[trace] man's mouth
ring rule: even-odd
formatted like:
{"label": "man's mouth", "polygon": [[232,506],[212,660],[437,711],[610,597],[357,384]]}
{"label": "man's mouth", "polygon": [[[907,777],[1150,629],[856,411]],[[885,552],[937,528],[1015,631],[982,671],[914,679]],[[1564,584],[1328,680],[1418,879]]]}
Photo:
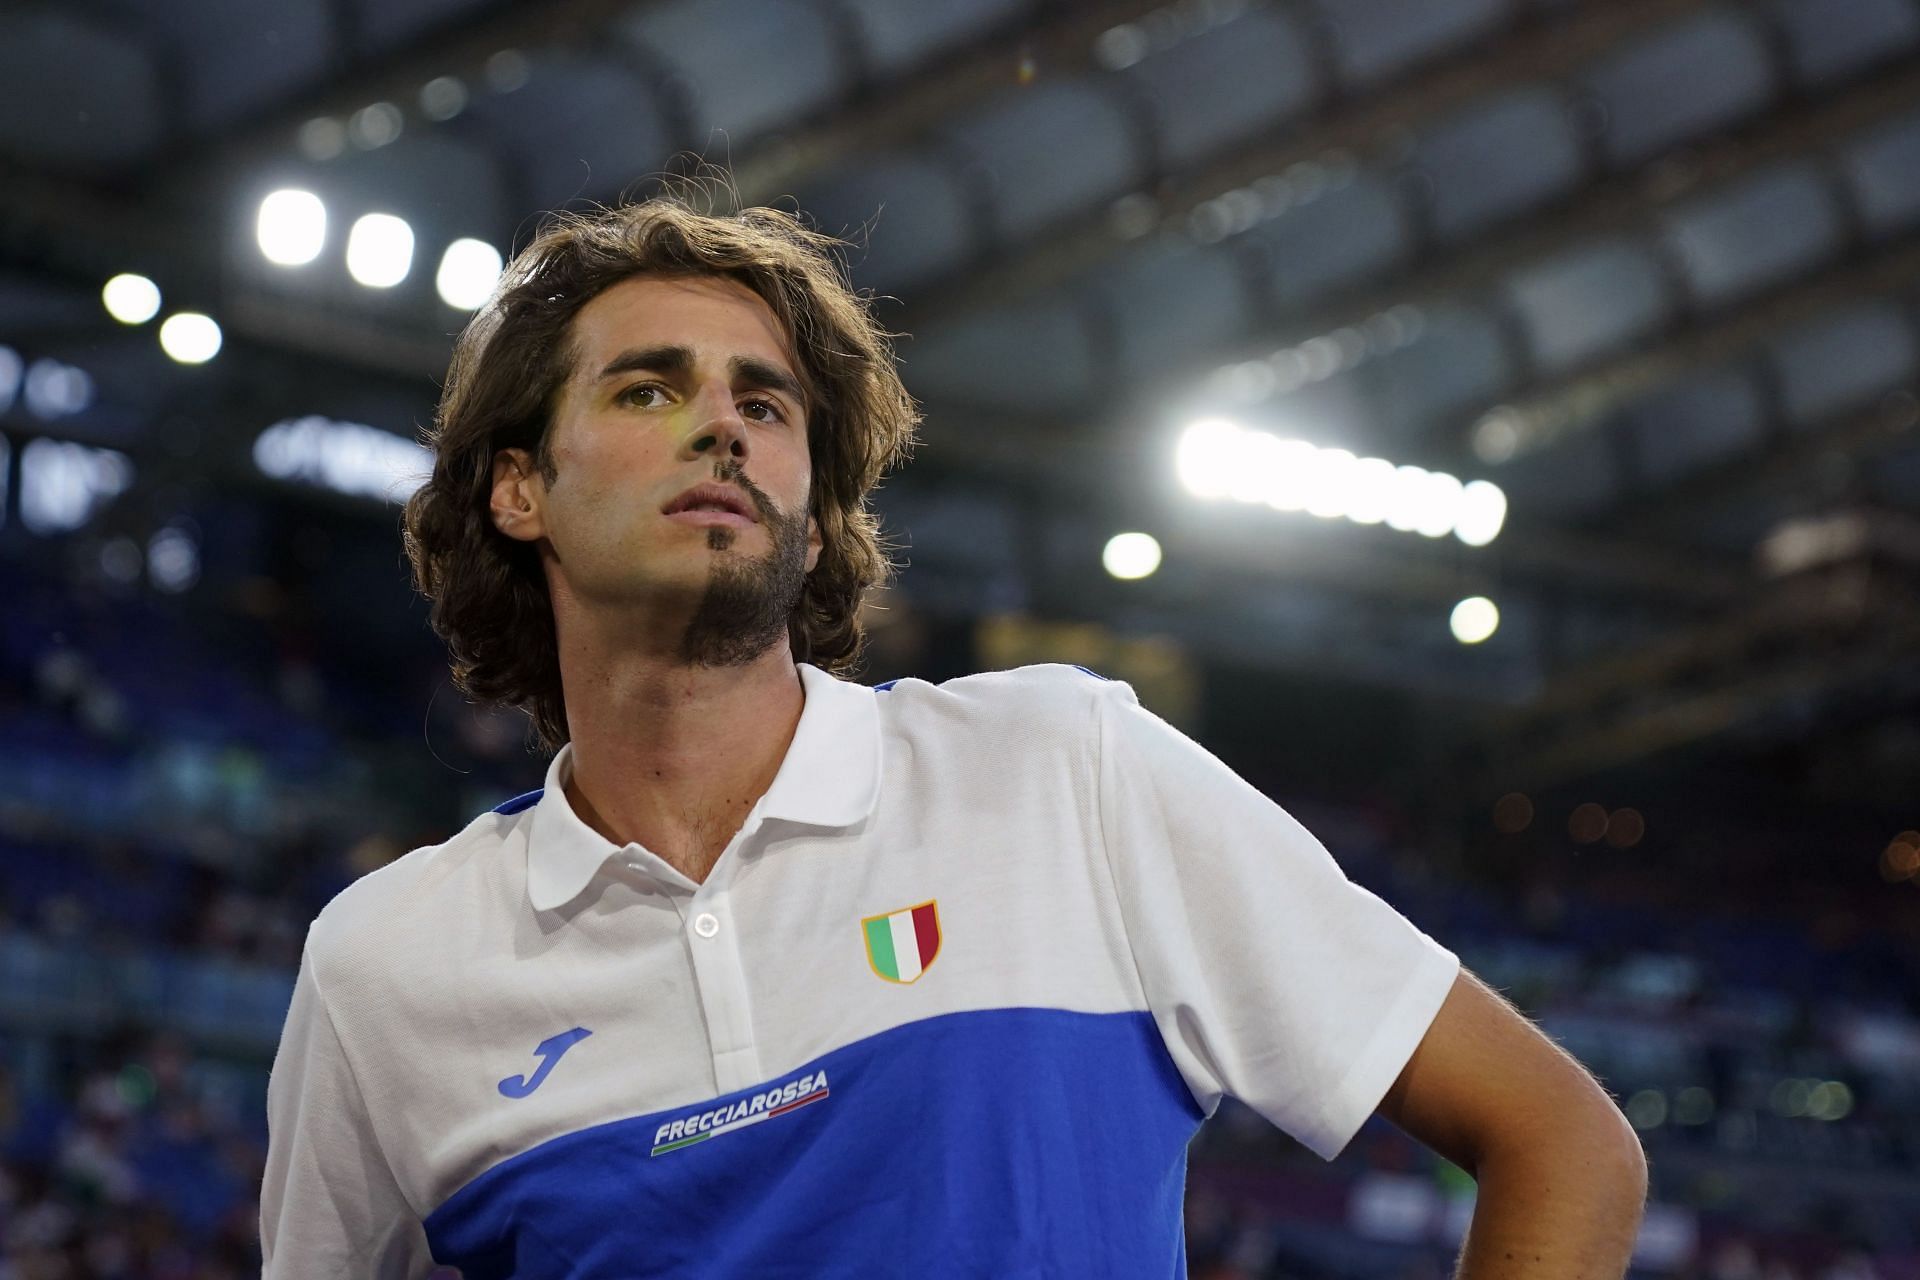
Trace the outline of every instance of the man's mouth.
{"label": "man's mouth", "polygon": [[705,482],[689,489],[670,501],[663,509],[663,514],[677,522],[704,526],[743,527],[759,522],[753,505],[744,493],[734,487],[713,482]]}

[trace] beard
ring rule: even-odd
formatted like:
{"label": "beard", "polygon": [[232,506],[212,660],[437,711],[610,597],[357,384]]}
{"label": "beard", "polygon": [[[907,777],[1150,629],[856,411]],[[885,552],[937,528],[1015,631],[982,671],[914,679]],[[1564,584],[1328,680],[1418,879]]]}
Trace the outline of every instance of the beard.
{"label": "beard", "polygon": [[682,639],[679,656],[688,665],[710,667],[742,666],[760,658],[788,635],[789,623],[805,585],[808,522],[807,503],[794,512],[782,512],[765,493],[744,476],[739,462],[728,458],[716,467],[716,480],[737,485],[753,502],[773,544],[765,557],[750,557],[731,550],[738,537],[734,528],[709,528],[708,545],[715,553],[707,586]]}

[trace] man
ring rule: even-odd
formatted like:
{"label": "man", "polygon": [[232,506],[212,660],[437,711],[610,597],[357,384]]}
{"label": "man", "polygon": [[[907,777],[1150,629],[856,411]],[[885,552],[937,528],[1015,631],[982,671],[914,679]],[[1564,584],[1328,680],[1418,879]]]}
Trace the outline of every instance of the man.
{"label": "man", "polygon": [[261,1203],[268,1276],[415,1277],[447,1262],[467,1277],[1182,1275],[1181,1209],[1186,1141],[1223,1095],[1235,1095],[1330,1160],[1375,1109],[1479,1177],[1481,1191],[1461,1270],[1472,1277],[1621,1275],[1645,1193],[1639,1144],[1601,1087],[1443,949],[1345,876],[1311,834],[1115,684],[1063,666],[870,689],[835,678],[856,656],[860,598],[887,570],[866,497],[915,426],[884,336],[840,280],[826,241],[772,210],[710,218],[661,200],[557,222],[527,247],[459,343],[431,438],[437,465],[406,511],[407,548],[463,689],[526,710],[553,759],[543,788],[355,883],[313,922],[270,1088],[271,1149]]}

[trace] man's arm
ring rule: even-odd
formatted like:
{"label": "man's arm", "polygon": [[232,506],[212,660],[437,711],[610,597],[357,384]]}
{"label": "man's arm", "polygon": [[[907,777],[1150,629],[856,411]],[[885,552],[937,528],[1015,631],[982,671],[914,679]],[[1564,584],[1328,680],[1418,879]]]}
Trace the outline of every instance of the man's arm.
{"label": "man's arm", "polygon": [[308,1277],[364,1277],[368,1280],[406,1280],[427,1275],[435,1267],[423,1228],[404,1197],[373,1130],[366,1103],[322,994],[310,947],[303,954],[286,1023],[270,1075],[267,1095],[269,1144],[259,1203],[264,1280],[304,1280]]}
{"label": "man's arm", "polygon": [[1480,1190],[1457,1274],[1460,1280],[1506,1280],[1510,1277],[1616,1280],[1627,1268],[1646,1197],[1647,1165],[1637,1136],[1598,1081],[1497,993],[1463,968],[1439,1013],[1378,1110],[1399,1127],[1475,1177]]}

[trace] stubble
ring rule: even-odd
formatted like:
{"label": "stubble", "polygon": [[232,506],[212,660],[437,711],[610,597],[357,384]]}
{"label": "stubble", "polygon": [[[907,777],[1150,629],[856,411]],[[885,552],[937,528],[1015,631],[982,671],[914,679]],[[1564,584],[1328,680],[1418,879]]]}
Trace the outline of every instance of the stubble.
{"label": "stubble", "polygon": [[765,654],[787,634],[789,621],[805,587],[807,541],[807,503],[792,512],[784,512],[743,474],[739,461],[727,458],[716,465],[716,481],[737,485],[753,503],[773,545],[764,557],[751,557],[732,550],[738,539],[735,529],[716,527],[708,529],[708,546],[715,553],[707,587],[688,624],[680,646],[680,660],[692,666],[723,667],[747,665]]}

